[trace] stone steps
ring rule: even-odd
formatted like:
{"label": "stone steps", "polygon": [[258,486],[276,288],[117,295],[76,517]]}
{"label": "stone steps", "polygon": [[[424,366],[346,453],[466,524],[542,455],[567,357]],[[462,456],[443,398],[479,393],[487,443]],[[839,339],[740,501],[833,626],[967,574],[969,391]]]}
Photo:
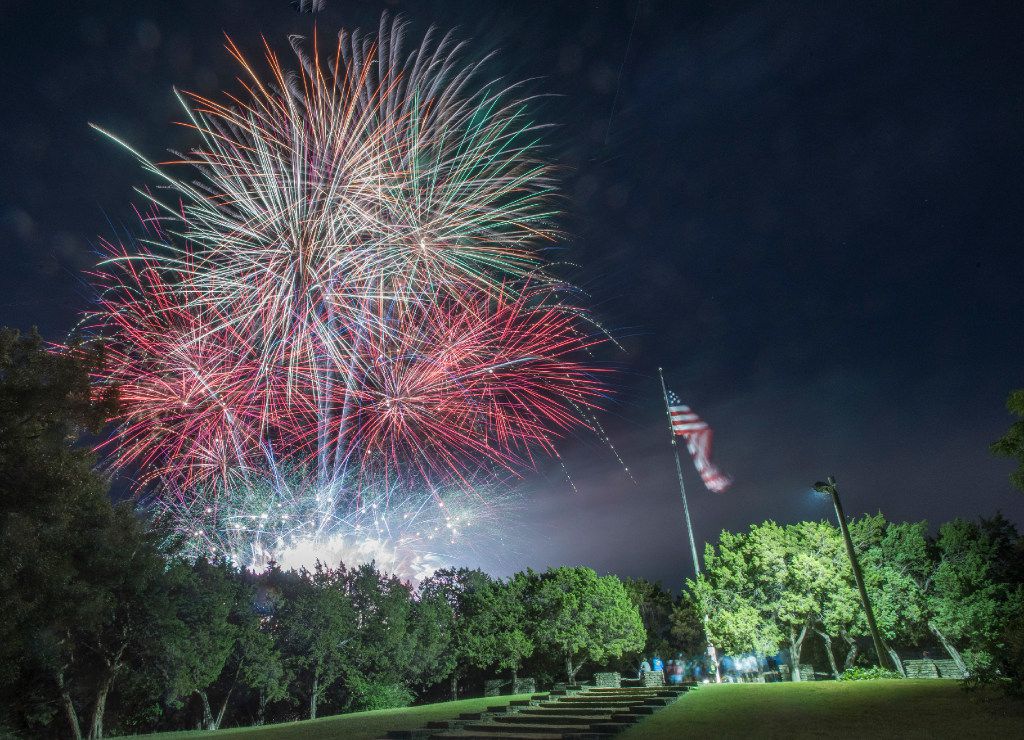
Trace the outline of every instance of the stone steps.
{"label": "stone steps", "polygon": [[635,706],[664,706],[675,701],[675,697],[650,697],[652,698],[630,699],[619,698],[613,699],[600,699],[581,701],[550,703],[543,703],[538,706],[542,708],[547,708],[554,705],[576,707],[616,707],[627,708]]}
{"label": "stone steps", "polygon": [[[517,724],[494,722],[468,724],[462,729],[473,732],[499,733],[503,735],[514,734],[526,734],[530,735],[554,733],[560,736],[567,733],[575,733],[606,726],[612,723],[576,724],[566,724],[551,722],[533,724],[521,723]],[[443,732],[433,737],[437,738],[449,737],[448,733]],[[615,723],[616,728],[620,727],[620,723]],[[627,725],[621,724],[622,729]]]}
{"label": "stone steps", "polygon": [[561,733],[533,734],[515,734],[496,732],[486,732],[463,730],[455,730],[432,736],[439,738],[448,738],[453,739],[460,738],[463,740],[489,740],[493,739],[508,740],[564,740],[565,735]]}
{"label": "stone steps", "polygon": [[418,730],[388,732],[387,737],[396,740],[468,740],[475,738],[482,740],[606,740],[661,708],[677,700],[690,686],[656,687],[593,688],[572,688],[532,695],[529,699],[512,701],[507,705],[491,706],[480,712],[462,713],[457,719],[432,721]]}
{"label": "stone steps", "polygon": [[612,713],[603,712],[599,714],[582,715],[558,713],[529,714],[519,713],[496,717],[493,720],[498,723],[518,725],[527,724],[534,724],[538,722],[552,723],[556,722],[563,725],[588,725],[604,721],[612,721]]}
{"label": "stone steps", "polygon": [[625,689],[594,689],[590,691],[563,697],[557,697],[558,700],[569,701],[590,700],[606,698],[610,699],[615,698],[672,697],[685,693],[688,689],[687,687],[663,688]]}
{"label": "stone steps", "polygon": [[533,715],[537,714],[545,716],[550,716],[571,715],[580,716],[593,715],[598,716],[610,713],[605,707],[561,707],[557,703],[553,703],[547,707],[539,706],[519,710],[519,715]]}
{"label": "stone steps", "polygon": [[567,711],[584,711],[590,709],[613,711],[628,711],[635,706],[644,706],[643,702],[639,701],[634,704],[627,704],[607,701],[599,704],[559,704],[556,702],[542,704],[536,708],[545,711],[550,711],[563,709]]}

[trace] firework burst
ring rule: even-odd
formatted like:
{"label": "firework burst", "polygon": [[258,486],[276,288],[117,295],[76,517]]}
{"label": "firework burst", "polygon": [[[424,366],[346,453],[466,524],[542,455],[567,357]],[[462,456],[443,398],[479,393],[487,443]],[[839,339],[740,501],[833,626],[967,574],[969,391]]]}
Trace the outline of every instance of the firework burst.
{"label": "firework burst", "polygon": [[[454,486],[478,501],[500,498],[481,478],[531,465],[536,452],[553,453],[558,435],[589,422],[606,389],[586,357],[606,337],[545,267],[541,251],[554,240],[551,173],[515,86],[475,83],[481,66],[460,64],[461,44],[430,34],[412,51],[403,51],[403,25],[384,17],[377,37],[342,32],[330,52],[322,53],[315,37],[309,52],[293,39],[299,71],[288,73],[268,46],[266,81],[230,40],[227,47],[242,68],[242,93],[217,101],[189,93],[180,97],[202,146],[161,166],[139,157],[175,199],[148,195],[147,238],[129,248],[112,244],[95,278],[103,297],[86,322],[106,342],[108,362],[98,382],[119,386],[124,406],[112,447],[120,464],[135,466],[165,512],[208,546],[235,557],[242,537],[249,563],[288,549],[290,541],[333,541],[351,555],[365,530],[372,512],[376,521],[420,520],[427,509],[450,513]],[[387,528],[382,547],[412,554],[411,526]],[[278,510],[288,514],[268,530],[241,525]],[[411,571],[420,568],[404,555],[393,555]],[[187,181],[175,174],[184,166],[192,173]],[[286,484],[278,471],[294,471]]]}

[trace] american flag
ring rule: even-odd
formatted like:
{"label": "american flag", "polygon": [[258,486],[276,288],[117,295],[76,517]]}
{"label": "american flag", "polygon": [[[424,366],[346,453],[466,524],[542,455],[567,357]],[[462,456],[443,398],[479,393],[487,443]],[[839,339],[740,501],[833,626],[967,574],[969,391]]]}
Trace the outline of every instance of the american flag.
{"label": "american flag", "polygon": [[677,436],[684,437],[695,466],[707,488],[714,492],[723,492],[733,481],[710,462],[713,431],[706,422],[693,412],[689,406],[682,404],[678,396],[672,392],[667,392],[668,409],[673,432]]}

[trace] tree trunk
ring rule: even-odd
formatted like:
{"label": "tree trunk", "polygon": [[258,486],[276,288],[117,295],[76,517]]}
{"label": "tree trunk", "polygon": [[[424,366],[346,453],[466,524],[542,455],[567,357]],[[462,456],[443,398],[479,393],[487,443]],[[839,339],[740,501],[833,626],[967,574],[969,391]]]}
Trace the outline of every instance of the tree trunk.
{"label": "tree trunk", "polygon": [[268,697],[267,693],[264,689],[260,689],[259,696],[258,712],[256,724],[262,726],[265,722],[265,712],[268,701]]}
{"label": "tree trunk", "polygon": [[795,627],[790,626],[790,651],[791,671],[792,681],[797,682],[801,681],[799,662],[803,641],[806,636],[808,628],[806,624],[804,624],[798,636]]}
{"label": "tree trunk", "polygon": [[[715,677],[716,683],[721,684],[722,680],[721,676],[722,672],[721,667],[721,660],[718,655],[716,647],[710,642],[708,642],[707,649],[707,653],[714,667]],[[705,626],[707,623],[707,619],[705,616]]]}
{"label": "tree trunk", "polygon": [[103,736],[103,721],[107,697],[121,665],[120,661],[127,647],[127,642],[123,642],[113,655],[104,658],[107,669],[105,676],[99,687],[96,697],[89,736],[90,740],[100,740]]}
{"label": "tree trunk", "polygon": [[454,701],[458,699],[458,674],[453,672],[450,678],[450,682],[451,700]]}
{"label": "tree trunk", "polygon": [[853,667],[859,650],[859,646],[857,642],[843,631],[842,635],[843,639],[847,642],[848,650],[844,660],[844,670],[847,670]]}
{"label": "tree trunk", "polygon": [[517,676],[518,670],[514,666],[511,670],[512,684],[512,690],[514,694],[516,687],[518,679]]}
{"label": "tree trunk", "polygon": [[205,690],[196,690],[195,692],[199,697],[201,701],[202,711],[202,723],[201,725],[204,730],[215,730],[213,718],[207,694]]}
{"label": "tree trunk", "polygon": [[574,684],[576,674],[582,665],[582,661],[574,666],[571,657],[567,655],[565,661],[566,672],[569,685]]}
{"label": "tree trunk", "polygon": [[309,710],[310,714],[309,719],[316,719],[319,684],[319,678],[314,678],[311,689]]}
{"label": "tree trunk", "polygon": [[108,674],[101,684],[97,692],[90,729],[89,740],[100,740],[103,736],[103,721],[106,701],[114,678],[113,674]]}
{"label": "tree trunk", "polygon": [[817,634],[821,637],[825,646],[825,650],[834,678],[838,680],[840,675],[834,655],[831,636],[827,632],[816,630]]}
{"label": "tree trunk", "polygon": [[965,677],[970,674],[959,652],[945,636],[935,625],[932,621],[928,621],[928,627],[934,636],[938,639]]}
{"label": "tree trunk", "polygon": [[211,729],[215,730],[219,729],[221,725],[226,712],[230,697],[233,691],[234,686],[232,686],[226,694],[216,717],[214,725]]}
{"label": "tree trunk", "polygon": [[82,738],[78,716],[72,699],[68,690],[65,685],[63,670],[59,670],[56,675],[56,679],[60,693],[60,700],[70,727],[71,733],[73,740],[81,740]]}
{"label": "tree trunk", "polygon": [[901,660],[897,652],[893,648],[886,646],[890,658],[898,673],[904,678],[906,678],[906,673]]}
{"label": "tree trunk", "polygon": [[[216,730],[219,723],[213,719],[213,712],[210,708],[210,699],[205,690],[201,691],[197,688],[196,692],[203,703],[203,730]],[[223,715],[224,711],[222,708],[219,714]],[[227,701],[225,698],[224,702],[226,705]]]}

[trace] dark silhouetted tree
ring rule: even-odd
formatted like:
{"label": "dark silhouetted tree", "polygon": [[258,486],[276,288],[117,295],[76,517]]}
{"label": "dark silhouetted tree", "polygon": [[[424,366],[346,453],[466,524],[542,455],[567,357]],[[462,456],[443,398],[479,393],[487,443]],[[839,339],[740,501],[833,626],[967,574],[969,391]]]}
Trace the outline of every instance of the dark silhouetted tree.
{"label": "dark silhouetted tree", "polygon": [[1012,392],[1007,399],[1006,406],[1009,412],[1020,419],[1013,423],[1005,435],[993,444],[991,448],[992,452],[997,455],[1017,460],[1019,464],[1017,469],[1010,474],[1010,481],[1019,489],[1024,491],[1024,388]]}

